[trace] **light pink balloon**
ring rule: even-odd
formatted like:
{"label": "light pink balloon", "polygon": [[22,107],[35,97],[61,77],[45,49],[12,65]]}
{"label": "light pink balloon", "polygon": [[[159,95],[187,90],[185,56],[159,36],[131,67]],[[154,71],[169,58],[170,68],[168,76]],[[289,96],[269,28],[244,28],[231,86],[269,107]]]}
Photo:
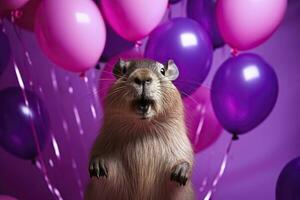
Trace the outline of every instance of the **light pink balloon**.
{"label": "light pink balloon", "polygon": [[148,35],[161,21],[167,8],[168,0],[101,0],[100,3],[101,9],[106,19],[115,31],[124,38],[130,41],[137,41],[142,39]]}
{"label": "light pink balloon", "polygon": [[216,13],[217,15],[217,20],[220,32],[226,42],[233,48],[239,50],[245,50],[253,48],[259,45],[269,38],[279,25],[283,18],[287,5],[287,0],[218,0]]}
{"label": "light pink balloon", "polygon": [[185,97],[184,102],[186,123],[188,131],[188,135],[191,142],[193,146],[194,152],[197,153],[205,149],[214,143],[218,138],[223,130],[222,126],[221,126],[216,117],[213,110],[210,98],[210,90],[205,87],[199,87],[191,96]]}
{"label": "light pink balloon", "polygon": [[109,60],[106,64],[102,70],[100,77],[98,91],[99,96],[101,104],[104,105],[104,100],[106,96],[109,89],[115,80],[116,80],[113,74],[113,70],[114,66],[119,59],[121,58],[125,60],[132,59],[142,58],[143,57],[141,52],[134,48],[134,49],[127,51],[123,52]]}
{"label": "light pink balloon", "polygon": [[4,195],[0,195],[0,200],[18,200],[15,198],[10,196]]}
{"label": "light pink balloon", "polygon": [[65,69],[74,72],[84,72],[90,68],[95,66],[103,50],[106,37],[105,25],[103,19],[99,10],[92,0],[42,0],[37,12],[35,24],[35,32],[40,45],[45,54],[55,63]]}
{"label": "light pink balloon", "polygon": [[0,0],[0,10],[13,10],[18,9],[25,5],[29,0]]}

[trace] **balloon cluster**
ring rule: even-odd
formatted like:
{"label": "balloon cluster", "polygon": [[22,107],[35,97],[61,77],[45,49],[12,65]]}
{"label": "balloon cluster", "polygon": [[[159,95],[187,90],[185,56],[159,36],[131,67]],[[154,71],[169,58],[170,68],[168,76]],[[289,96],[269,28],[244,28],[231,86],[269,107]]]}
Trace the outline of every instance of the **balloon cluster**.
{"label": "balloon cluster", "polygon": [[[262,58],[258,55],[247,53],[237,55],[238,51],[248,50],[258,46],[267,40],[280,24],[285,12],[287,0],[263,0],[265,2],[249,0],[189,0],[186,7],[187,17],[174,18],[161,23],[169,4],[175,4],[181,0],[141,0],[137,1],[125,0],[99,0],[96,5],[95,1],[83,0],[2,0],[0,4],[2,15],[7,15],[7,11],[11,11],[11,17],[16,24],[30,31],[34,32],[41,48],[50,60],[66,70],[81,74],[92,68],[99,62],[107,62],[101,70],[99,89],[100,100],[103,101],[110,86],[115,81],[112,71],[114,65],[119,58],[127,59],[144,57],[153,59],[163,63],[170,59],[174,60],[179,69],[179,77],[174,83],[182,95],[185,107],[186,122],[190,139],[196,153],[205,149],[216,141],[224,128],[236,137],[248,132],[260,124],[271,112],[276,102],[279,88],[276,74],[272,67]],[[0,109],[4,123],[0,125],[0,137],[1,145],[8,151],[22,158],[31,159],[37,156],[36,142],[43,149],[47,139],[49,126],[47,112],[38,97],[29,91],[24,91],[14,88],[10,88],[0,93]],[[202,86],[211,68],[214,50],[226,44],[232,48],[233,57],[229,58],[220,66],[213,79],[211,90]],[[0,32],[0,74],[8,63],[10,55],[10,48],[6,35]],[[26,93],[28,103],[20,97]],[[12,124],[17,118],[19,122],[18,127]],[[147,43],[143,46],[143,40],[148,37]],[[36,132],[37,138],[32,135],[32,131]]]}
{"label": "balloon cluster", "polygon": [[273,108],[276,102],[278,94],[278,82],[276,74],[272,67],[258,55],[246,53],[246,54],[237,55],[238,51],[251,49],[261,44],[269,38],[279,25],[284,15],[287,4],[287,0],[278,0],[274,1],[268,0],[263,2],[247,0],[243,1],[235,0],[219,0],[216,7],[216,17],[219,30],[223,39],[232,49],[233,57],[224,62],[217,71],[213,80],[211,98],[217,117],[224,128],[234,135],[235,140],[238,135],[248,132],[261,123],[269,114]]}
{"label": "balloon cluster", "polygon": [[[270,65],[259,56],[254,54],[243,54],[236,56],[238,50],[245,50],[256,47],[268,39],[278,26],[283,17],[286,6],[286,0],[278,0],[277,5],[273,5],[272,1],[267,1],[263,4],[251,1],[236,1],[232,2],[225,0],[214,1],[210,0],[188,0],[186,9],[188,18],[178,18],[170,19],[156,27],[150,34],[146,44],[144,54],[131,50],[127,50],[129,44],[124,41],[118,47],[111,42],[111,48],[114,46],[123,52],[110,59],[102,70],[99,86],[100,98],[102,102],[114,78],[111,73],[114,63],[117,58],[129,59],[144,56],[164,63],[169,59],[173,59],[179,68],[179,78],[173,82],[182,94],[186,110],[186,122],[189,132],[189,136],[196,152],[200,151],[211,145],[218,137],[222,131],[221,125],[237,138],[238,134],[246,133],[258,125],[268,116],[275,104],[278,94],[278,81],[275,72]],[[141,16],[137,17],[130,10],[136,11],[138,5],[127,4],[120,0],[117,12],[110,8],[112,3],[103,1],[101,5],[108,22],[119,35],[129,41],[137,41],[149,34],[137,35],[142,32],[140,24]],[[213,50],[222,47],[226,43],[232,48],[235,56],[230,58],[221,65],[213,80],[211,91],[201,85],[210,71],[213,55]],[[145,15],[153,16],[154,11],[144,10]],[[257,15],[269,19],[266,21],[257,19]],[[180,1],[169,1],[169,4],[174,4]],[[153,9],[159,5],[152,5]],[[143,25],[145,33],[147,27]],[[269,16],[275,16],[272,20]],[[260,21],[256,27],[256,21]]]}

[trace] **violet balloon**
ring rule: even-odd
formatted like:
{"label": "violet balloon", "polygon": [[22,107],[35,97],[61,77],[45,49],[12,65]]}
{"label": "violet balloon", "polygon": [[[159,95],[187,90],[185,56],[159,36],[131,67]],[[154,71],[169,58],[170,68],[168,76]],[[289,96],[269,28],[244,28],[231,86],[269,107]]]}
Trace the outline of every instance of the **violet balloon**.
{"label": "violet balloon", "polygon": [[132,49],[124,52],[123,52],[116,56],[112,58],[106,63],[101,72],[98,90],[98,92],[101,104],[104,105],[104,101],[109,89],[115,80],[116,80],[114,75],[113,74],[113,69],[115,65],[118,61],[121,58],[125,60],[132,59],[143,58],[142,53],[135,48]]}
{"label": "violet balloon", "polygon": [[199,87],[191,96],[185,97],[184,101],[185,111],[185,118],[188,131],[188,135],[191,142],[193,146],[194,152],[197,153],[205,149],[213,144],[219,137],[223,129],[216,117],[213,110],[210,97],[210,90],[205,87]]}
{"label": "violet balloon", "polygon": [[216,0],[191,0],[187,1],[187,16],[190,18],[195,20],[202,25],[202,26],[207,32],[213,44],[214,49],[224,46],[224,42],[219,32],[217,23],[216,18]]}
{"label": "violet balloon", "polygon": [[300,184],[300,157],[297,157],[288,163],[281,172],[277,181],[276,188],[276,200],[299,200],[300,198],[300,192],[299,188]]}
{"label": "violet balloon", "polygon": [[253,48],[259,45],[268,39],[276,29],[279,25],[283,18],[287,5],[287,0],[265,0],[261,1],[245,0],[219,0],[217,4],[217,20],[220,32],[224,40],[233,48],[239,50],[245,50]]}
{"label": "violet balloon", "polygon": [[[9,40],[6,34],[1,31],[0,32],[0,75],[1,75],[9,63],[11,56],[11,50]],[[2,28],[0,25],[0,29]]]}
{"label": "violet balloon", "polygon": [[35,32],[40,45],[45,54],[55,63],[61,67],[69,71],[81,73],[95,66],[99,59],[104,48],[106,34],[104,22],[100,12],[96,5],[93,1],[85,0],[42,0],[37,12],[35,24]]}
{"label": "violet balloon", "polygon": [[151,34],[148,41],[145,52],[145,57],[151,58],[160,62],[165,63],[170,59],[174,60],[179,70],[179,77],[174,83],[183,95],[184,96],[192,94],[201,84],[207,76],[211,66],[212,56],[212,46],[209,37],[203,28],[194,20],[186,18],[176,18],[163,24],[155,29]]}
{"label": "violet balloon", "polygon": [[109,24],[106,24],[107,36],[105,44],[104,50],[101,56],[100,61],[105,62],[109,61],[111,58],[126,50],[128,50],[134,46],[134,43],[126,40],[121,37],[113,30]]}
{"label": "violet balloon", "polygon": [[230,58],[221,65],[214,77],[212,84],[211,98],[216,115],[223,127],[233,134],[242,134],[247,132],[259,125],[271,112],[276,102],[278,95],[278,80],[275,72],[272,67],[259,56],[255,54],[248,53],[239,55],[239,56]]}
{"label": "violet balloon", "polygon": [[33,92],[29,91],[25,91],[27,98],[29,107],[26,105],[23,96],[21,88],[16,87],[12,87],[1,91],[0,94],[0,122],[0,144],[5,150],[14,155],[20,158],[25,159],[34,159],[38,154],[34,137],[34,129],[36,134],[41,149],[45,148],[49,134],[49,115],[42,102]]}
{"label": "violet balloon", "polygon": [[115,31],[124,38],[130,41],[136,41],[140,40],[144,38],[159,24],[163,17],[166,11],[168,3],[168,0],[113,0],[100,0],[100,5],[104,15],[105,15],[105,18]]}

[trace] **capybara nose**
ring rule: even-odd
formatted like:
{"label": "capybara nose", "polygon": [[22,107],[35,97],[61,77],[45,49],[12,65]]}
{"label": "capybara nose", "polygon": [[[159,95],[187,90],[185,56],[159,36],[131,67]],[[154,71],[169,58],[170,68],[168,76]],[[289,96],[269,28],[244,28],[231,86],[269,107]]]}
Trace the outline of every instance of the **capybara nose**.
{"label": "capybara nose", "polygon": [[140,85],[151,84],[152,80],[152,78],[150,77],[136,77],[135,76],[134,81],[137,85]]}

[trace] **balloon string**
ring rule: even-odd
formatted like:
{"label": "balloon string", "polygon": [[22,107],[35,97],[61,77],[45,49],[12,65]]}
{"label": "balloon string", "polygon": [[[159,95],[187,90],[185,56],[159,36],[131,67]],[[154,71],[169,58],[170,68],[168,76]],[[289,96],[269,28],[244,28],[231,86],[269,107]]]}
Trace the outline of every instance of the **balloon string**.
{"label": "balloon string", "polygon": [[[44,160],[42,156],[41,147],[40,147],[38,139],[36,130],[32,119],[30,121],[30,126],[32,130],[32,133],[34,138],[34,142],[37,150],[38,156],[38,160],[40,161],[41,167],[41,171],[43,174],[45,180],[50,191],[54,194],[55,194],[58,199],[62,199],[57,189],[53,192],[52,184],[51,183],[48,177],[48,175],[46,167]],[[15,72],[17,77],[18,83],[22,91],[22,93],[26,107],[30,107],[26,93],[24,83],[19,69],[16,63],[15,58],[13,58],[13,63]]]}
{"label": "balloon string", "polygon": [[[56,198],[60,200],[64,199],[62,198],[58,189],[54,188],[53,187],[48,177],[48,174],[44,160],[42,156],[41,150],[38,139],[37,132],[34,125],[32,118],[30,121],[30,127],[31,127],[34,140],[35,146],[37,150],[38,155],[37,157],[40,162],[40,163],[37,163],[36,163],[38,168],[42,173],[47,184],[49,190],[50,190],[54,197],[58,197]],[[17,79],[19,85],[22,91],[22,96],[23,96],[26,107],[30,107],[28,99],[26,93],[25,89],[25,85],[21,75],[20,70],[16,62],[15,56],[13,54],[13,65],[14,69]],[[6,33],[6,30],[3,26],[2,32],[3,30],[3,33]],[[14,29],[16,32],[15,25],[15,24],[13,23]],[[12,17],[12,22],[15,22],[14,21],[14,17]],[[21,42],[21,38],[19,37],[18,38]],[[40,168],[39,165],[39,164],[40,164]]]}
{"label": "balloon string", "polygon": [[[75,175],[77,178],[77,182],[79,189],[80,195],[83,199],[83,194],[82,181],[79,176],[77,165],[74,159],[73,158],[73,154],[71,150],[69,148],[69,153],[71,154],[72,158],[72,165],[73,171]],[[22,45],[23,49],[27,59],[28,64],[31,66],[33,66],[30,55],[20,35],[20,32],[16,31],[19,29],[14,25],[14,29],[17,36],[19,40]],[[57,194],[58,199],[62,199],[59,192],[56,188],[52,188],[51,184],[48,177],[46,177],[45,180],[46,180],[50,191],[54,192],[55,194],[56,196]],[[87,78],[85,72],[82,72],[80,75],[81,78],[85,80]],[[61,115],[63,114],[61,113],[60,113]],[[61,118],[63,118],[62,115]],[[52,142],[53,144],[53,139]]]}
{"label": "balloon string", "polygon": [[228,158],[231,148],[233,140],[234,139],[231,139],[228,145],[224,156],[219,170],[217,174],[213,180],[213,181],[212,185],[210,189],[207,193],[204,198],[204,200],[212,200],[212,197],[216,189],[216,187],[218,183],[223,176],[226,168],[227,166]]}
{"label": "balloon string", "polygon": [[[76,162],[74,158],[74,153],[72,150],[72,148],[68,148],[70,154],[72,159],[72,165],[73,171],[77,180],[77,184],[79,188],[79,192],[82,199],[83,197],[83,192],[82,181],[78,172],[78,168]],[[59,116],[62,122],[62,124],[64,131],[67,136],[67,139],[66,139],[68,146],[69,147],[71,143],[68,126],[66,121],[63,116],[63,112],[62,109],[59,109]],[[56,83],[53,85],[57,85],[56,74],[54,68],[51,74],[52,79],[52,83]],[[57,92],[57,86],[54,86],[55,92]]]}
{"label": "balloon string", "polygon": [[143,42],[141,41],[137,41],[136,40],[135,45],[134,47],[137,52],[141,54],[143,53],[142,50],[142,48],[141,48],[143,44]]}
{"label": "balloon string", "polygon": [[16,35],[19,41],[22,46],[24,52],[28,63],[31,67],[32,66],[32,62],[29,52],[27,50],[26,46],[23,41],[20,35],[20,31],[18,31],[18,27],[17,29],[15,22],[14,24],[14,20],[15,20],[13,16],[12,15],[13,28]]}
{"label": "balloon string", "polygon": [[171,20],[172,18],[172,8],[171,4],[168,4],[168,19]]}
{"label": "balloon string", "polygon": [[186,15],[187,1],[189,0],[184,0],[180,2],[181,4],[181,16],[185,17]]}
{"label": "balloon string", "polygon": [[231,54],[234,58],[235,57],[237,56],[239,52],[238,51],[236,48],[232,48],[231,50]]}

